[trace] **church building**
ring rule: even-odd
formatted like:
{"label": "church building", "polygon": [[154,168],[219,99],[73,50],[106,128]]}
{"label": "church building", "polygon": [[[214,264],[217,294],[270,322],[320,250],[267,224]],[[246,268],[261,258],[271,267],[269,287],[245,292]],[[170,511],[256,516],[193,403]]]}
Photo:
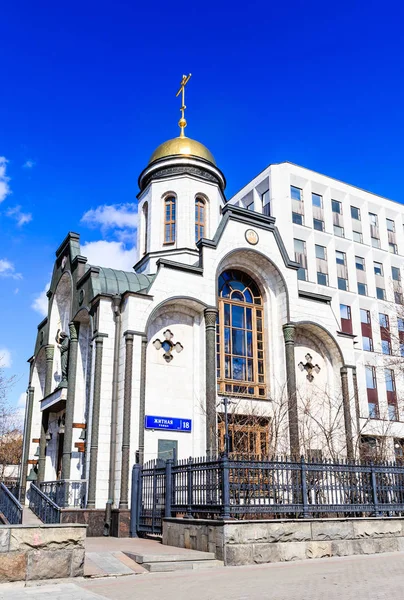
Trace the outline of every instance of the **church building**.
{"label": "church building", "polygon": [[184,77],[181,87],[182,101],[179,136],[158,146],[139,176],[137,258],[132,271],[126,272],[89,263],[81,251],[79,234],[70,231],[57,250],[48,297],[48,314],[38,327],[27,392],[22,473],[23,498],[31,480],[39,486],[59,480],[86,482],[80,508],[106,511],[125,510],[130,506],[130,475],[133,464],[158,459],[210,456],[227,451],[264,459],[278,454],[330,458],[359,458],[363,453],[384,452],[387,458],[400,460],[404,449],[404,409],[399,403],[403,386],[404,320],[401,279],[404,262],[403,205],[288,162],[270,165],[231,198],[225,197],[226,179],[209,148],[185,135]]}

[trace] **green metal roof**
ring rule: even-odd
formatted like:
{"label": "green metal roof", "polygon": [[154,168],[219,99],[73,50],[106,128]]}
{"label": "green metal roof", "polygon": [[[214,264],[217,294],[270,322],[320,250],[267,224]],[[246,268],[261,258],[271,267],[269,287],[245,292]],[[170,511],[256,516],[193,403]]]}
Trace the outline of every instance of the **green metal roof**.
{"label": "green metal roof", "polygon": [[137,273],[123,271],[107,268],[99,267],[99,273],[98,277],[92,277],[92,282],[94,293],[94,295],[100,294],[121,294],[128,291],[135,292],[145,292],[154,280],[155,275],[135,274]]}

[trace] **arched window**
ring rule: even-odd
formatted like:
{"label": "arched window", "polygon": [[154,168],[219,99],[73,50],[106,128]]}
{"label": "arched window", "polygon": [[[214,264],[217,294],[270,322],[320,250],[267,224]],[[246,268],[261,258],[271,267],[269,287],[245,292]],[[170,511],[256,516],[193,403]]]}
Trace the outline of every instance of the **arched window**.
{"label": "arched window", "polygon": [[164,243],[167,244],[174,243],[176,235],[176,198],[172,196],[165,198],[165,207],[164,230]]}
{"label": "arched window", "polygon": [[195,198],[195,242],[204,237],[205,223],[205,200],[199,197]]}
{"label": "arched window", "polygon": [[225,394],[262,398],[266,396],[264,358],[264,337],[263,304],[261,295],[257,285],[250,276],[243,272],[236,270],[226,270],[219,276],[219,317],[217,327],[217,350],[218,392]]}
{"label": "arched window", "polygon": [[145,202],[143,208],[143,216],[144,236],[144,254],[148,253],[147,252],[148,246],[148,204],[149,203]]}

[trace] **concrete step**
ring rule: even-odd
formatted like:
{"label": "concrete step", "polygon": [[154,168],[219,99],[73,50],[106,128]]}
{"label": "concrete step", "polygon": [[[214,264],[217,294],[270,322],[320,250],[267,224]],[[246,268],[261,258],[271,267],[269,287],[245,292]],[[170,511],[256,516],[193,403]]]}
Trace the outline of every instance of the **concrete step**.
{"label": "concrete step", "polygon": [[189,561],[207,561],[215,559],[215,554],[212,552],[202,552],[200,551],[190,550],[184,553],[172,554],[168,553],[140,555],[127,552],[126,553],[130,558],[140,564],[146,563],[169,562],[174,562],[178,561],[182,562]]}
{"label": "concrete step", "polygon": [[224,562],[215,559],[211,560],[189,561],[190,560],[172,561],[165,562],[161,561],[148,563],[143,563],[142,566],[148,571],[152,573],[161,572],[168,572],[190,570],[198,570],[221,567],[224,566]]}
{"label": "concrete step", "polygon": [[25,525],[42,525],[42,521],[36,516],[28,506],[24,506],[23,509],[23,513],[22,524]]}
{"label": "concrete step", "polygon": [[130,575],[145,572],[145,569],[136,564],[132,559],[123,553],[118,551],[112,552],[86,552],[85,561],[85,577],[115,576]]}

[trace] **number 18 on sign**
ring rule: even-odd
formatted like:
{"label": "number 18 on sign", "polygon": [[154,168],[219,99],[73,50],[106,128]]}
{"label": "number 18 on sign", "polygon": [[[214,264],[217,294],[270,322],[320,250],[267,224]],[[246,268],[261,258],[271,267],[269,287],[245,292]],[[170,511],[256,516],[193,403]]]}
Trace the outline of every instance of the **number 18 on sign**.
{"label": "number 18 on sign", "polygon": [[154,416],[146,415],[145,418],[145,429],[159,429],[186,432],[192,432],[192,420],[190,419],[173,418],[169,417]]}

